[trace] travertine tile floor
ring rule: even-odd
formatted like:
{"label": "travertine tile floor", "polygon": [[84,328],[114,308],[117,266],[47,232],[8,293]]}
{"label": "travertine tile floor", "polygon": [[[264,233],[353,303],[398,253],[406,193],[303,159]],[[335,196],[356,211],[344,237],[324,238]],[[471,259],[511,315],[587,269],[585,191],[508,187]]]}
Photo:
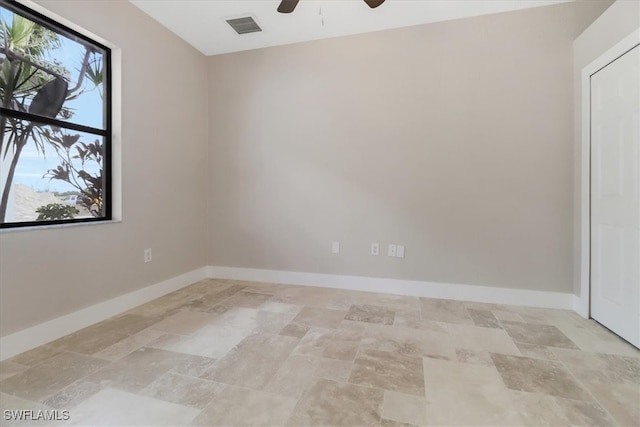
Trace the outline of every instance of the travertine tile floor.
{"label": "travertine tile floor", "polygon": [[[640,425],[640,352],[593,321],[586,321],[573,312],[389,295],[330,289],[216,280],[203,281],[14,358],[0,363],[1,410],[52,409],[69,410],[69,425],[288,425],[398,426],[405,425],[559,425]],[[27,425],[3,419],[1,425]]]}

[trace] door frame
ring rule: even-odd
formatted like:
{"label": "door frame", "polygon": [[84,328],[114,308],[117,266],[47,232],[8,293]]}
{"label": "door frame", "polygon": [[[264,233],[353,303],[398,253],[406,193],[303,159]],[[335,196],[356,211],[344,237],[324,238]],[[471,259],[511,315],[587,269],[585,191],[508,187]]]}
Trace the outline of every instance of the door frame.
{"label": "door frame", "polygon": [[580,188],[581,193],[580,214],[581,221],[580,236],[580,294],[576,302],[575,310],[584,318],[590,318],[591,283],[590,276],[591,265],[590,261],[591,239],[590,233],[591,225],[590,215],[591,211],[591,110],[591,93],[590,80],[592,75],[632,49],[640,43],[640,30],[639,28],[617,43],[581,70],[581,92],[582,96],[581,107],[581,165]]}

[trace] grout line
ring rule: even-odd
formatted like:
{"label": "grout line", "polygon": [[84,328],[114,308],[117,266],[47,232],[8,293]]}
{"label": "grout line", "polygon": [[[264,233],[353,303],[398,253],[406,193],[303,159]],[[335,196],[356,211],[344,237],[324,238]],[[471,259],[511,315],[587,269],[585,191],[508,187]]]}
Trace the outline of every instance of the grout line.
{"label": "grout line", "polygon": [[[579,379],[565,362],[559,359],[557,361],[562,365],[576,382],[590,395],[594,402],[600,406],[610,418],[612,420],[618,425],[620,425],[617,420],[601,402],[596,398],[588,387]],[[569,400],[577,402],[585,402],[577,399],[566,398]],[[578,352],[581,353],[587,353],[583,350],[579,349]],[[567,349],[573,351],[577,351],[574,349]]]}
{"label": "grout line", "polygon": [[[382,424],[383,415],[382,410],[384,406],[386,390],[378,387],[362,385],[349,382],[350,379],[356,364],[356,361],[362,354],[366,350],[363,346],[363,341],[368,335],[371,332],[379,325],[373,323],[363,322],[365,327],[363,331],[352,331],[358,333],[363,333],[363,337],[357,343],[357,349],[354,357],[350,362],[350,368],[346,380],[332,380],[340,384],[346,384],[374,389],[382,391],[383,395],[382,403],[380,409],[380,419],[378,424]],[[64,349],[44,344],[43,347],[47,347],[55,351],[59,351],[60,352],[32,366],[24,365],[27,369],[27,370],[40,365],[53,358],[66,353],[95,358],[107,362],[105,366],[98,369],[82,377],[75,380],[75,381],[52,394],[43,398],[40,403],[54,395],[68,389],[86,379],[86,378],[111,366],[118,361],[114,361],[100,358],[99,356],[83,354],[84,353],[78,353],[72,350]],[[611,419],[617,423],[617,421],[608,410],[593,394],[575,374],[569,368],[567,364],[560,360],[555,360],[561,363],[564,368],[568,371],[571,376],[587,393],[591,398],[593,402],[585,401],[588,403],[595,403],[599,405]],[[446,333],[448,342],[455,351],[455,348],[449,327],[455,325],[445,322],[440,322],[429,319],[423,319],[423,308],[421,304],[419,304],[419,321],[428,321],[436,323],[444,327],[444,333]],[[159,332],[163,332],[167,335],[185,336],[186,335],[173,334],[155,329],[152,328],[167,317],[163,317],[146,328],[131,334],[121,340],[111,345],[115,345],[129,338],[133,337],[144,330],[149,329]],[[304,396],[310,388],[310,386],[305,386],[305,388],[300,396],[296,398],[296,402],[291,412],[289,419],[295,414],[295,408],[297,408]],[[422,368],[423,373],[422,378],[425,394],[422,398],[426,399],[427,384],[425,383],[424,368],[424,363],[426,356],[421,356]],[[210,380],[181,374],[175,374],[191,378],[196,378],[205,381],[225,385],[223,386],[237,387],[232,385],[225,384]],[[298,341],[292,352],[288,354],[287,359],[291,356],[293,352],[299,345],[308,333],[308,330],[303,337],[296,337]],[[221,304],[243,291],[244,287],[237,292],[224,298],[219,304]],[[145,343],[128,353],[128,355],[144,347],[148,347],[152,345],[153,341],[150,343]],[[403,328],[402,326],[396,325],[396,318],[394,315],[394,324],[386,326],[384,327],[395,328]],[[163,376],[172,371],[171,370],[164,373],[155,379],[144,388],[146,389],[149,385],[153,383]],[[572,351],[583,354],[588,354],[590,353],[580,349],[569,349]],[[190,312],[199,312],[199,310],[193,310],[189,308],[179,308],[179,310]],[[289,304],[300,308],[302,309],[307,306],[299,304],[294,304],[283,302],[283,304]],[[541,360],[555,362],[551,360],[530,356],[522,356]],[[267,393],[268,394],[278,394],[271,392],[267,392],[263,390],[248,389],[254,391]],[[235,285],[224,284],[229,286],[218,292],[223,292]],[[337,359],[326,358],[321,356],[313,356],[323,359],[338,361]],[[518,342],[509,336],[510,340],[517,346]],[[503,327],[502,321],[494,315],[499,324]],[[585,402],[584,400],[566,399],[577,402]],[[555,355],[552,347],[544,346],[548,349]],[[468,312],[469,308],[465,306],[465,312],[470,316]],[[91,381],[92,384],[98,384],[103,390],[104,388],[98,383]],[[272,296],[277,296],[280,290],[276,290],[276,293]],[[420,328],[406,328],[409,329],[414,329],[419,332]],[[340,331],[339,327],[331,330],[335,331]],[[197,355],[190,355],[185,353],[186,356],[199,356]],[[454,360],[454,362],[461,363],[465,363]],[[199,298],[195,298],[189,302],[191,302]],[[102,322],[106,322],[110,319],[106,319]],[[532,324],[530,323],[525,321],[525,324]],[[517,352],[521,353],[519,347]],[[208,323],[202,327],[206,327],[209,323]],[[506,335],[506,330],[502,329],[504,332]],[[500,374],[499,376],[502,381],[502,377]],[[320,290],[325,288],[316,288]],[[277,303],[282,301],[273,301]],[[475,327],[480,327],[476,325],[472,325]],[[523,345],[528,343],[519,343]],[[201,409],[198,415],[203,411]],[[320,328],[324,330],[328,328]],[[402,354],[402,356],[410,356]],[[278,371],[283,368],[281,366]],[[320,308],[327,308],[325,307],[317,307]],[[343,330],[348,331],[348,328]],[[140,395],[140,392],[135,393]],[[289,323],[290,323],[294,320],[292,319]],[[389,353],[396,353],[392,351]],[[495,366],[492,367],[497,370]],[[339,311],[345,311],[344,309]],[[244,387],[238,387],[240,388],[246,388]],[[188,406],[187,404],[182,406]],[[175,291],[180,292],[181,290]],[[321,378],[319,377],[314,377],[315,378]],[[126,355],[121,357],[126,357]],[[209,405],[208,403],[205,407]],[[110,346],[104,349],[111,347]],[[489,352],[487,350],[483,350]],[[117,360],[123,359],[121,358]]]}

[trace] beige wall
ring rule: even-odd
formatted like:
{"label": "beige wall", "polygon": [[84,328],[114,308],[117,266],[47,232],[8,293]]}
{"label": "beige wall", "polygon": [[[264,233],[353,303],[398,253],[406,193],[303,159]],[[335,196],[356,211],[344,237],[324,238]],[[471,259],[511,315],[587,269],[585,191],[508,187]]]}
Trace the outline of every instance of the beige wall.
{"label": "beige wall", "polygon": [[[1,232],[0,240],[0,335],[5,335],[82,308],[170,278],[205,265],[207,245],[203,232],[206,226],[207,81],[205,57],[126,1],[40,1],[46,8],[122,48],[122,139],[123,223],[29,231]],[[143,264],[143,248],[152,247],[154,259],[150,264]]]}
{"label": "beige wall", "polygon": [[574,289],[575,294],[580,294],[580,264],[581,230],[582,226],[581,215],[582,196],[581,192],[582,156],[582,127],[581,112],[582,104],[581,81],[581,70],[618,42],[640,27],[640,1],[619,0],[610,7],[586,30],[574,41],[574,94],[575,152],[574,197]]}
{"label": "beige wall", "polygon": [[[0,233],[0,337],[209,264],[451,282],[558,291],[570,291],[572,213],[571,42],[610,2],[584,2],[229,55],[207,59],[126,1],[38,1],[41,5],[123,48],[122,137],[123,223]],[[368,256],[370,242],[406,244],[405,260]],[[329,254],[330,240],[342,241],[341,256]],[[152,246],[154,262],[142,264],[142,250]]]}
{"label": "beige wall", "polygon": [[[573,107],[572,42],[611,2],[573,3],[382,32],[218,56],[209,59],[210,98],[210,264],[214,265],[395,278],[567,292],[572,292],[573,207]],[[393,243],[406,245],[406,259],[369,256],[370,242]],[[343,249],[339,256],[330,254],[331,240],[340,240]]]}

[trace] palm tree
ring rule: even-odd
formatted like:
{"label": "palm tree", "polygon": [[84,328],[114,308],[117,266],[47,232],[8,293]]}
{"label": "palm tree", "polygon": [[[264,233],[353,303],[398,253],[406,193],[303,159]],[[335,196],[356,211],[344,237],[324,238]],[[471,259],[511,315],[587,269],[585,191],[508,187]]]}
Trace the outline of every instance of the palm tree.
{"label": "palm tree", "polygon": [[[92,49],[87,46],[76,85],[69,90],[68,72],[61,64],[48,62],[45,57],[52,50],[60,47],[60,39],[58,34],[19,15],[14,12],[11,22],[0,21],[2,33],[0,48],[0,96],[3,108],[54,118],[60,114],[71,116],[71,112],[63,109],[64,101],[80,96],[85,75],[93,76],[99,72],[93,69],[88,73]],[[29,140],[33,141],[40,152],[44,154],[44,144],[49,142],[39,125],[2,115],[0,121],[0,180],[1,185],[0,214],[0,223],[5,221],[9,198],[16,168],[23,149]]]}

